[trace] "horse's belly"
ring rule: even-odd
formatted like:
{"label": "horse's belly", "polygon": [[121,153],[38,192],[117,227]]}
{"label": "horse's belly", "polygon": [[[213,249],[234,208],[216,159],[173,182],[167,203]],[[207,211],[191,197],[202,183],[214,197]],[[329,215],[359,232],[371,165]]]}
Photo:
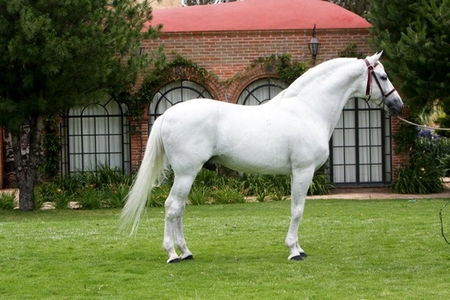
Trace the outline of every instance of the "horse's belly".
{"label": "horse's belly", "polygon": [[252,146],[249,146],[238,149],[234,149],[213,157],[212,157],[211,161],[218,164],[237,171],[247,173],[272,174],[290,174],[292,169],[291,166],[287,151],[283,150],[273,151],[274,148],[268,149],[263,146],[260,148],[256,148]]}
{"label": "horse's belly", "polygon": [[218,158],[216,157],[211,159],[212,162],[217,164],[228,168],[234,170],[244,173],[253,173],[270,175],[277,174],[291,174],[291,170],[290,166],[286,165],[280,166],[275,165],[253,164],[247,160],[245,161],[236,160],[235,158],[228,159],[226,158]]}

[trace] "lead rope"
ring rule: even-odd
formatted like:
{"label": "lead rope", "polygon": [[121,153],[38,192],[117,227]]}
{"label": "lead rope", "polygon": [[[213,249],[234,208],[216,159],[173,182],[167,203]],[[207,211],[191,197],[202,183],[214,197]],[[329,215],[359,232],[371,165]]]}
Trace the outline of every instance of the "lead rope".
{"label": "lead rope", "polygon": [[450,202],[448,202],[440,209],[439,214],[441,226],[441,234],[444,239],[446,243],[450,245],[450,243],[446,237],[444,230],[443,218],[442,213],[443,211]]}
{"label": "lead rope", "polygon": [[[426,129],[437,130],[449,131],[450,129],[450,128],[446,128],[432,127],[424,125],[421,125],[407,120],[399,116],[397,116],[398,119],[404,122],[417,127]],[[450,243],[445,234],[444,228],[443,215],[442,216],[443,211],[450,203],[450,201],[449,201],[440,209],[439,214],[441,229],[441,234],[444,239],[446,243],[450,245]]]}
{"label": "lead rope", "polygon": [[450,131],[450,128],[430,127],[432,126],[421,125],[407,120],[399,116],[396,116],[398,119],[404,122],[414,126],[426,129],[435,130]]}

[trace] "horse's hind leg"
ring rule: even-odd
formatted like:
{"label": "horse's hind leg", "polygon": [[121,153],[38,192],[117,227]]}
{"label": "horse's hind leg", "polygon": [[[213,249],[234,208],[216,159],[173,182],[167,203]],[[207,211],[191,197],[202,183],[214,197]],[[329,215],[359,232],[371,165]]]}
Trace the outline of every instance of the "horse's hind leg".
{"label": "horse's hind leg", "polygon": [[[186,244],[184,236],[182,221],[182,217],[185,207],[188,195],[196,175],[197,174],[185,175],[179,175],[175,174],[174,182],[169,195],[165,203],[165,225],[163,247],[169,256],[168,263],[177,262],[181,261],[183,259],[192,259],[193,257]],[[176,247],[181,251],[181,255],[179,257],[174,247]]]}

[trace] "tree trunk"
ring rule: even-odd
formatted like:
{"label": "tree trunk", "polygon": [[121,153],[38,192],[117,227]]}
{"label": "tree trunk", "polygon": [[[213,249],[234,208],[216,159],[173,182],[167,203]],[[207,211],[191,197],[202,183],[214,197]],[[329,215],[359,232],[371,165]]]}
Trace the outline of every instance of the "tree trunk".
{"label": "tree trunk", "polygon": [[32,211],[36,209],[34,197],[34,189],[38,174],[38,169],[41,163],[41,140],[42,118],[41,116],[32,116],[22,123],[19,131],[13,131],[12,136],[14,152],[14,159],[17,181],[20,193],[19,196],[19,209],[23,211]]}

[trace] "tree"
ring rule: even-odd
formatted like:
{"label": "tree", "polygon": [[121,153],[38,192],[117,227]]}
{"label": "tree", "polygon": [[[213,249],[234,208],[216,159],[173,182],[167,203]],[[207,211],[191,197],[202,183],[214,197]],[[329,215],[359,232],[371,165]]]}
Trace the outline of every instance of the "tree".
{"label": "tree", "polygon": [[115,95],[130,89],[137,79],[138,71],[148,63],[147,55],[138,55],[139,47],[142,39],[151,38],[157,35],[159,28],[148,27],[146,22],[151,20],[151,9],[147,1],[127,0],[0,0],[0,124],[7,126],[12,131],[15,166],[20,193],[19,208],[26,211],[35,209],[33,192],[42,158],[41,138],[44,115],[56,116],[70,108],[88,103],[106,94]]}
{"label": "tree", "polygon": [[238,0],[181,0],[182,5],[185,6],[204,5],[211,4],[215,4],[229,2],[234,2]]}
{"label": "tree", "polygon": [[394,77],[394,81],[406,97],[408,105],[413,115],[419,115],[436,105],[443,107],[446,112],[450,112],[450,36],[449,32],[450,24],[450,0],[394,0],[390,1],[372,1],[368,20],[372,23],[373,42],[374,46],[383,49],[387,58],[388,69]]}
{"label": "tree", "polygon": [[370,0],[329,0],[329,1],[334,3],[361,16],[364,16],[368,11],[369,10]]}

